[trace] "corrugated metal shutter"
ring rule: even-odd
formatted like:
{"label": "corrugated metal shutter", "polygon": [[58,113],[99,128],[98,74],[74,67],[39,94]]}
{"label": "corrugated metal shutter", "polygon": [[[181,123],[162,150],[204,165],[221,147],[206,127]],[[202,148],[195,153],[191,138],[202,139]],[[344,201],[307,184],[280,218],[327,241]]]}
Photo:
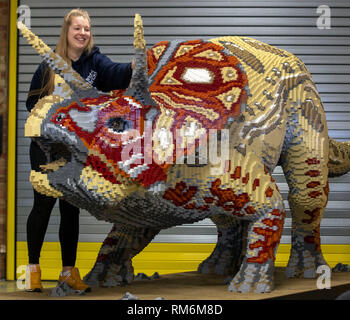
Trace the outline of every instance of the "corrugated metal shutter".
{"label": "corrugated metal shutter", "polygon": [[[132,59],[132,50],[133,18],[135,13],[140,13],[143,18],[148,48],[160,40],[210,38],[227,35],[242,35],[252,37],[292,52],[302,59],[311,72],[323,100],[327,115],[330,136],[340,141],[350,140],[350,1],[331,1],[331,29],[319,30],[315,24],[320,14],[316,12],[320,1],[192,1],[81,1],[77,2],[67,1],[27,0],[18,2],[30,6],[32,30],[53,48],[58,38],[64,14],[76,6],[87,9],[91,15],[96,45],[114,61],[127,62]],[[30,81],[40,59],[21,37],[19,40],[18,73],[17,174],[17,240],[26,241],[26,221],[32,205],[32,187],[28,180],[30,170],[29,159],[29,139],[24,137],[24,123],[28,114],[25,108],[25,102]],[[342,177],[330,180],[331,191],[328,206],[322,223],[321,232],[323,244],[350,244],[350,173]],[[154,242],[172,242],[209,243],[216,242],[216,230],[210,221],[206,220],[194,225],[185,225],[163,231]],[[98,221],[83,210],[80,221],[80,241],[97,242],[103,241],[112,226],[108,223]],[[59,212],[55,206],[46,235],[45,241],[58,241]],[[286,201],[288,188],[279,166],[273,174]],[[288,212],[282,239],[282,243],[290,243],[290,216]]]}

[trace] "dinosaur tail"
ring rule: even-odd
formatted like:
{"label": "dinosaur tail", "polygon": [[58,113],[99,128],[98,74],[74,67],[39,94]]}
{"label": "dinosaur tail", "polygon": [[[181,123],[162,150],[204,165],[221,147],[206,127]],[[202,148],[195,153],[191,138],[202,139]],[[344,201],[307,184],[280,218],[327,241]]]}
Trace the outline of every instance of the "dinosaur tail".
{"label": "dinosaur tail", "polygon": [[350,171],[350,141],[346,142],[339,142],[329,138],[329,172],[328,177],[335,177],[343,175]]}

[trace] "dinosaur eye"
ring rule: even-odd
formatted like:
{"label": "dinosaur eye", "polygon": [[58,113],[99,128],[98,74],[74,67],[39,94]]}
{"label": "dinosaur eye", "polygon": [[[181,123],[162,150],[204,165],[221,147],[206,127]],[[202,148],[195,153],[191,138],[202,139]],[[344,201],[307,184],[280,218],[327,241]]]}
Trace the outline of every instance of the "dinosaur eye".
{"label": "dinosaur eye", "polygon": [[113,118],[109,119],[107,123],[108,127],[114,131],[119,133],[127,130],[131,128],[131,124],[130,121],[128,121],[122,118],[116,117],[117,118]]}

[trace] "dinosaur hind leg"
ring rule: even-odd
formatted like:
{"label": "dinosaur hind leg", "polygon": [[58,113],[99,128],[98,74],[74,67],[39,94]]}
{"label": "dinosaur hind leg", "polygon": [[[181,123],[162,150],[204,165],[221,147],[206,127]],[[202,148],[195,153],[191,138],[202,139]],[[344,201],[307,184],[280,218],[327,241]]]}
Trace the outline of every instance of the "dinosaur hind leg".
{"label": "dinosaur hind leg", "polygon": [[316,277],[316,270],[319,265],[327,265],[321,252],[320,239],[320,224],[328,199],[328,137],[325,117],[319,96],[311,81],[304,83],[304,88],[299,95],[299,104],[295,100],[295,105],[291,109],[286,137],[282,153],[282,166],[289,188],[289,194],[288,198],[292,219],[292,244],[290,256],[286,271],[286,277],[299,277],[312,278]]}

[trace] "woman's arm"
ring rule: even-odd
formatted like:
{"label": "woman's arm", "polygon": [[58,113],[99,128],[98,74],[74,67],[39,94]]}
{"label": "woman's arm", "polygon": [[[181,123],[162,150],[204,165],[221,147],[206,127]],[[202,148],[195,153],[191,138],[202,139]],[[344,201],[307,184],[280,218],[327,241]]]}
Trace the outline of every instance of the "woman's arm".
{"label": "woman's arm", "polygon": [[128,87],[131,79],[132,71],[132,63],[116,63],[103,54],[98,53],[96,57],[97,61],[96,60],[98,78],[97,85],[97,89],[106,92],[119,89],[124,89]]}

